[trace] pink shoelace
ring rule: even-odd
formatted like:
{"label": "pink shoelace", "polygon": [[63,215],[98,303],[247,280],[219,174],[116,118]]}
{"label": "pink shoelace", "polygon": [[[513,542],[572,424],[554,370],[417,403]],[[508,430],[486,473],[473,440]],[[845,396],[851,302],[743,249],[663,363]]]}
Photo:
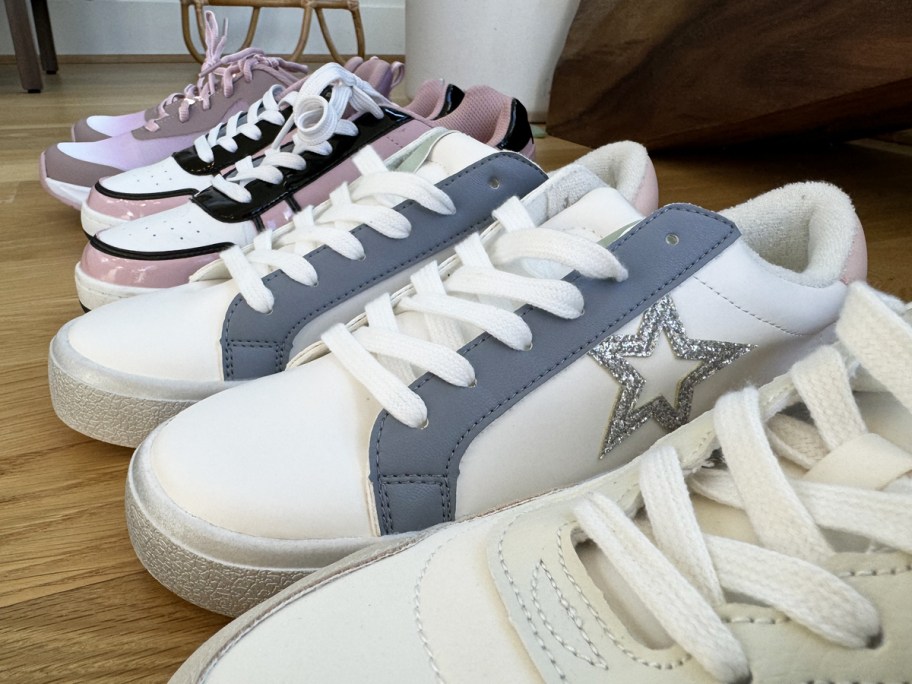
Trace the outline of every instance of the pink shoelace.
{"label": "pink shoelace", "polygon": [[181,123],[186,122],[190,118],[192,106],[199,102],[203,110],[209,110],[211,96],[221,90],[226,98],[232,97],[235,81],[241,77],[248,82],[252,79],[253,68],[257,65],[306,73],[306,67],[278,58],[269,57],[259,48],[248,48],[224,57],[222,55],[227,38],[228,19],[225,19],[221,35],[218,29],[218,23],[212,11],[205,11],[205,43],[206,49],[205,58],[196,83],[187,85],[182,92],[172,93],[159,104],[157,119],[149,121],[144,125],[146,129],[154,132],[160,128],[157,120],[170,115],[166,107],[179,101],[178,116]]}

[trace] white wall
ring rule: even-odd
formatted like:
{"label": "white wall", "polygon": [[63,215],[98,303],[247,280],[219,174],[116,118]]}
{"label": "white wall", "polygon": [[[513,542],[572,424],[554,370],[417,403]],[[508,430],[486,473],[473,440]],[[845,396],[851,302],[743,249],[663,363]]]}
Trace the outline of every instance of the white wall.
{"label": "white wall", "polygon": [[[57,53],[62,55],[109,54],[188,54],[182,40],[179,0],[48,0]],[[404,0],[361,0],[361,13],[365,29],[366,49],[369,54],[404,54]],[[254,44],[270,53],[285,54],[293,50],[299,34],[303,12],[298,9],[263,9],[261,14]],[[342,54],[355,52],[355,41],[349,12],[333,10],[325,12],[333,39]],[[229,37],[226,52],[236,50],[245,36],[250,9],[217,7],[215,11],[220,21],[229,18]],[[327,50],[315,17],[304,53],[325,54]],[[13,51],[7,21],[0,23],[0,55],[12,55]]]}

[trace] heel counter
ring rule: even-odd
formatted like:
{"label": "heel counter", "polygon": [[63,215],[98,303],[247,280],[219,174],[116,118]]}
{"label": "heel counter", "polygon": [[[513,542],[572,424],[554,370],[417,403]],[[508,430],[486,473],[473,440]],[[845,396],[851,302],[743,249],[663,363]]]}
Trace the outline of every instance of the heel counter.
{"label": "heel counter", "polygon": [[499,149],[517,152],[529,156],[523,151],[530,150],[534,155],[534,144],[531,126],[526,108],[519,100],[513,98],[511,104],[509,125],[503,139],[495,145]]}
{"label": "heel counter", "polygon": [[657,178],[654,166],[648,155],[646,157],[642,180],[632,203],[635,208],[644,216],[648,216],[658,209],[659,203],[659,191]]}
{"label": "heel counter", "polygon": [[465,97],[465,92],[453,83],[446,86],[442,102],[438,112],[434,119],[439,119],[453,112],[462,102]]}
{"label": "heel counter", "polygon": [[856,223],[855,232],[848,256],[846,260],[840,280],[847,285],[856,281],[865,281],[867,274],[867,252],[866,241],[863,228],[860,222],[856,218]]}

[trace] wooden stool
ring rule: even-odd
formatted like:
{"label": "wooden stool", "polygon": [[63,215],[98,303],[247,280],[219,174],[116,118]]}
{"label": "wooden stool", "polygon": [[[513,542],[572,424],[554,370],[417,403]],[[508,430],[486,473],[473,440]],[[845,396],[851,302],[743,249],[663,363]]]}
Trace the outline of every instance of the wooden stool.
{"label": "wooden stool", "polygon": [[22,87],[30,93],[39,93],[43,87],[41,69],[50,74],[55,74],[58,69],[57,59],[47,4],[47,0],[31,0],[32,10],[40,53],[40,65],[25,0],[4,0]]}
{"label": "wooden stool", "polygon": [[344,59],[339,54],[332,40],[322,11],[329,9],[346,10],[352,14],[357,44],[357,54],[364,58],[365,52],[363,27],[358,0],[181,0],[182,8],[182,24],[184,41],[191,55],[199,62],[203,63],[203,57],[195,48],[190,33],[190,19],[191,7],[195,8],[198,31],[202,41],[204,34],[204,6],[250,7],[252,12],[246,36],[240,49],[246,49],[252,44],[261,8],[300,8],[304,10],[301,33],[294,51],[287,57],[290,61],[299,62],[307,41],[313,15],[316,14],[321,32],[334,61],[343,63]]}

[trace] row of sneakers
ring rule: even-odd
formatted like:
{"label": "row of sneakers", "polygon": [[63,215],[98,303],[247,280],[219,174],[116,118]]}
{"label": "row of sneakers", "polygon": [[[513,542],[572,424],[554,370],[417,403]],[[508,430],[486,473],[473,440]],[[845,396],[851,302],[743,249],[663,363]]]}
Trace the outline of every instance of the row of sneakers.
{"label": "row of sneakers", "polygon": [[[392,65],[371,59],[352,73],[349,68],[329,63],[306,78],[293,90],[279,93],[276,86],[251,108],[244,124],[237,128],[233,119],[191,147],[158,163],[98,181],[82,209],[83,225],[91,236],[75,272],[79,300],[88,309],[154,289],[181,284],[230,245],[246,246],[263,230],[279,228],[298,216],[304,207],[322,203],[333,189],[359,175],[352,155],[368,144],[386,162],[404,147],[436,128],[460,131],[485,144],[533,156],[534,144],[525,110],[518,101],[483,86],[463,91],[439,81],[427,81],[407,107],[396,107],[358,73],[365,67],[381,66],[372,73],[390,73]],[[328,100],[320,95],[332,84],[332,95]],[[250,146],[264,147],[268,148],[250,156]]]}
{"label": "row of sneakers", "polygon": [[623,465],[666,433],[706,410],[721,393],[749,382],[766,382],[827,338],[850,283],[865,276],[864,241],[852,204],[840,191],[824,183],[787,186],[718,215],[689,205],[670,205],[644,218],[637,206],[656,205],[656,175],[642,146],[620,142],[596,150],[549,178],[522,156],[487,148],[456,132],[404,148],[401,161],[417,171],[389,170],[367,147],[356,155],[364,174],[287,228],[262,233],[247,252],[233,246],[186,285],[116,302],[69,322],[52,340],[49,361],[51,395],[59,418],[86,435],[137,448],[130,468],[126,497],[131,536],[140,559],[160,581],[187,599],[218,612],[237,614],[315,569],[376,543],[589,478]]}
{"label": "row of sneakers", "polygon": [[[66,324],[50,344],[49,379],[55,410],[66,423],[92,437],[137,447],[126,484],[127,523],[139,559],[163,585],[199,606],[241,618],[214,637],[176,674],[176,681],[326,680],[589,681],[616,673],[620,681],[900,681],[911,665],[906,654],[912,593],[908,417],[912,337],[900,306],[867,289],[864,235],[849,198],[827,183],[792,184],[717,214],[688,204],[658,208],[657,178],[644,148],[630,141],[604,146],[548,177],[530,159],[531,145],[489,145],[512,136],[474,136],[412,117],[424,126],[388,151],[371,140],[347,149],[352,175],[324,183],[327,200],[301,203],[280,228],[254,224],[249,238],[217,242],[189,283],[115,301]],[[347,68],[311,74],[283,110],[274,148],[257,164],[236,162],[238,184],[214,174],[211,194],[245,206],[266,185],[283,186],[296,171],[317,170],[310,184],[325,178],[318,159],[332,155],[377,108],[394,111]],[[786,373],[761,390],[730,391]],[[195,229],[203,224],[197,214],[183,217]]]}
{"label": "row of sneakers", "polygon": [[[518,101],[481,85],[464,91],[438,80],[425,82],[409,105],[397,108],[386,97],[403,76],[402,64],[352,58],[345,66],[329,65],[288,85],[290,78],[308,69],[272,58],[255,49],[221,58],[224,36],[219,36],[213,15],[208,13],[207,58],[197,83],[166,99],[144,125],[106,139],[57,144],[44,152],[39,163],[45,188],[64,202],[80,201],[82,225],[90,240],[75,271],[77,293],[84,309],[92,309],[115,300],[187,282],[188,277],[230,245],[248,245],[258,232],[287,224],[302,208],[323,202],[333,188],[359,174],[351,155],[369,143],[384,160],[434,127],[461,131],[487,144],[533,157],[534,145],[525,109]],[[88,139],[100,129],[114,133],[149,113],[139,112],[119,117],[88,117],[72,129]],[[262,93],[248,108],[251,93]],[[332,83],[332,97],[323,97]]]}

